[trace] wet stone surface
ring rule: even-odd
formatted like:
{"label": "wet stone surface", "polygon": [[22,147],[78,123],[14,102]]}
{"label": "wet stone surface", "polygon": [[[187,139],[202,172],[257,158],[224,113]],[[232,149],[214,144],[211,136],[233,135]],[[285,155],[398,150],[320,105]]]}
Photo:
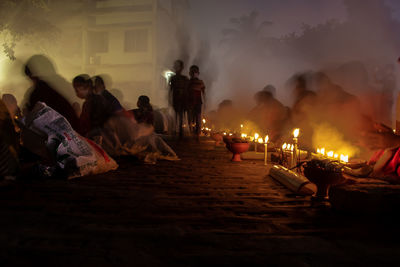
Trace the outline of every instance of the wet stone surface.
{"label": "wet stone surface", "polygon": [[387,265],[400,262],[399,221],[394,213],[389,216],[356,216],[352,213],[340,213],[331,209],[310,207],[310,198],[296,196],[266,175],[267,171],[261,160],[230,163],[231,154],[222,148],[215,149],[212,142],[203,140],[201,144],[186,142],[172,144],[182,160],[177,162],[162,161],[155,165],[145,165],[131,158],[119,159],[120,168],[114,172],[67,181],[53,180],[9,183],[0,186],[0,265],[24,265],[93,266],[116,265],[155,266],[164,265],[187,266],[221,265],[304,266],[350,266]]}

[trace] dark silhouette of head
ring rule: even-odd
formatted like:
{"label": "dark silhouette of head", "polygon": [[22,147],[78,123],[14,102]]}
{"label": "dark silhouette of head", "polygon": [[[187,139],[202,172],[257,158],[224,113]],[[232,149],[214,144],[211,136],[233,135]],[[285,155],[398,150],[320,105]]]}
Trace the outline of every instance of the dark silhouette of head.
{"label": "dark silhouette of head", "polygon": [[51,60],[47,57],[43,55],[35,55],[28,59],[28,60],[26,64],[25,63],[24,72],[30,79],[36,78],[48,77],[51,76],[56,75],[56,70],[55,66]]}
{"label": "dark silhouette of head", "polygon": [[265,86],[262,90],[262,91],[269,92],[270,92],[274,97],[276,93],[276,89],[273,85],[269,84]]}
{"label": "dark silhouette of head", "polygon": [[150,99],[149,97],[145,95],[140,95],[142,96],[139,96],[137,103],[138,108],[141,109],[147,109],[151,108]]}
{"label": "dark silhouette of head", "polygon": [[75,77],[72,82],[76,94],[78,98],[84,99],[88,98],[86,97],[91,94],[93,90],[93,85],[92,80],[91,80],[89,75],[85,74],[82,74]]}
{"label": "dark silhouette of head", "polygon": [[184,67],[184,62],[181,60],[177,60],[174,62],[174,66],[173,67],[176,73],[179,74],[183,71]]}

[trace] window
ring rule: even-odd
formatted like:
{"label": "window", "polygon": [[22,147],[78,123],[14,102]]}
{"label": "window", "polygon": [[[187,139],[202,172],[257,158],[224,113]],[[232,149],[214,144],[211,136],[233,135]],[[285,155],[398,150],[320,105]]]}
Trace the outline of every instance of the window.
{"label": "window", "polygon": [[124,51],[127,52],[147,52],[148,50],[148,30],[146,29],[134,29],[136,30],[131,30],[125,31],[125,38]]}
{"label": "window", "polygon": [[88,34],[88,47],[90,52],[93,53],[104,53],[108,52],[108,32],[101,32],[89,31]]}

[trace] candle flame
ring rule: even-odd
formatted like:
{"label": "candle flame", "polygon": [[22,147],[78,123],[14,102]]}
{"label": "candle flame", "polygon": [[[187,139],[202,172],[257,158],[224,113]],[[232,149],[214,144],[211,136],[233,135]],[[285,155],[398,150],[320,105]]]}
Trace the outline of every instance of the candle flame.
{"label": "candle flame", "polygon": [[247,136],[247,134],[243,134],[245,133],[241,134],[242,139],[243,138],[246,138]]}
{"label": "candle flame", "polygon": [[229,132],[229,136],[232,136],[234,134],[230,133]]}
{"label": "candle flame", "polygon": [[224,131],[223,135],[227,135],[226,131],[225,133]]}
{"label": "candle flame", "polygon": [[291,151],[295,150],[294,149],[294,145],[292,144],[290,148]]}
{"label": "candle flame", "polygon": [[203,118],[202,122],[205,124],[206,122],[207,121]]}
{"label": "candle flame", "polygon": [[244,127],[242,123],[240,126],[242,129]]}
{"label": "candle flame", "polygon": [[325,155],[325,148],[321,148],[321,150],[320,151],[322,155]]}
{"label": "candle flame", "polygon": [[327,156],[329,157],[333,157],[334,156],[334,152],[333,151],[329,151],[328,153],[327,151]]}
{"label": "candle flame", "polygon": [[268,143],[269,137],[267,134],[264,140],[265,140],[265,143]]}
{"label": "candle flame", "polygon": [[348,163],[349,158],[348,155],[342,155],[341,153],[340,157],[340,161],[347,163]]}
{"label": "candle flame", "polygon": [[254,135],[255,140],[258,140],[259,136],[258,132],[257,134],[256,132]]}
{"label": "candle flame", "polygon": [[264,142],[264,141],[262,138],[258,138],[258,143],[263,144]]}
{"label": "candle flame", "polygon": [[335,153],[334,156],[335,159],[338,159],[339,155]]}
{"label": "candle flame", "polygon": [[282,145],[282,149],[285,150],[287,148],[287,144],[285,143]]}
{"label": "candle flame", "polygon": [[317,148],[317,153],[320,154],[321,154],[321,149]]}
{"label": "candle flame", "polygon": [[301,129],[298,128],[294,129],[293,134],[294,138],[297,138],[299,136],[300,130]]}

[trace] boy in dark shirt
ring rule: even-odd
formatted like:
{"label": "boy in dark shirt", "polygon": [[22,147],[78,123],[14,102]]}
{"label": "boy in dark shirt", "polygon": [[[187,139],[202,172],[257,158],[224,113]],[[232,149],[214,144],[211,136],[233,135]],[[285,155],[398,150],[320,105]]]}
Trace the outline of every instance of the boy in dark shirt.
{"label": "boy in dark shirt", "polygon": [[95,93],[101,95],[109,102],[111,109],[113,113],[119,113],[124,111],[122,110],[124,110],[119,101],[119,100],[106,89],[105,86],[104,80],[99,76],[95,76],[94,79]]}
{"label": "boy in dark shirt", "polygon": [[170,84],[170,91],[172,94],[172,105],[174,110],[176,114],[176,121],[178,125],[179,129],[179,137],[183,139],[183,121],[184,115],[187,110],[187,98],[188,92],[187,94],[188,79],[186,76],[181,74],[184,68],[184,63],[180,60],[175,60],[174,65],[175,75],[171,77]]}
{"label": "boy in dark shirt", "polygon": [[191,65],[189,75],[190,75],[190,79],[188,87],[189,97],[189,101],[188,99],[189,104],[190,122],[195,125],[195,133],[197,141],[199,141],[199,138],[201,126],[201,121],[202,107],[205,90],[205,86],[202,80],[198,78],[200,73],[198,65]]}

